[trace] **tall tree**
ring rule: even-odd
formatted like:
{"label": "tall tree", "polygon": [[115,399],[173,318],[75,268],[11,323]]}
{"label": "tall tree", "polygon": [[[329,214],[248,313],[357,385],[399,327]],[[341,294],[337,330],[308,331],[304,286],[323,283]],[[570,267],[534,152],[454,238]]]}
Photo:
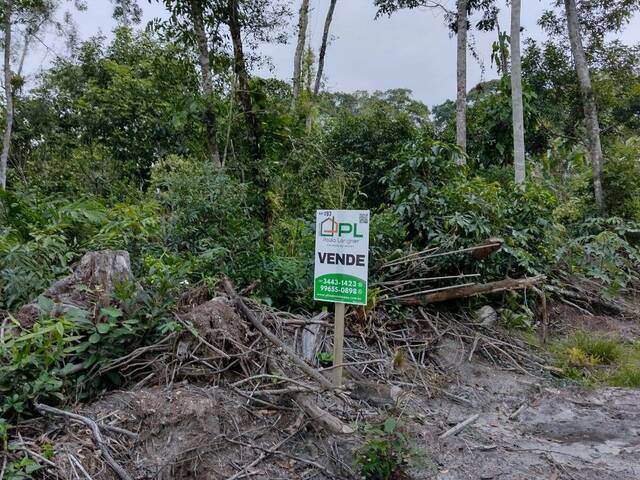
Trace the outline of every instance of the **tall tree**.
{"label": "tall tree", "polygon": [[318,95],[320,88],[324,67],[326,52],[331,24],[333,17],[337,0],[330,0],[329,8],[325,20],[321,45],[319,53],[318,66],[314,87],[314,95]]}
{"label": "tall tree", "polygon": [[[0,156],[0,189],[6,189],[8,163],[10,155],[15,115],[15,109],[16,93],[24,83],[22,72],[29,49],[33,40],[41,30],[52,26],[56,29],[56,34],[69,40],[75,38],[75,29],[70,15],[65,15],[63,20],[56,20],[57,9],[67,0],[4,0],[0,5],[2,9],[2,28],[4,32],[4,82],[6,115],[2,149]],[[20,25],[24,32],[22,41],[21,50],[18,56],[18,64],[17,71],[12,70],[12,49],[16,47],[12,30],[15,25]],[[74,5],[81,10],[86,6],[79,0],[75,0]]]}
{"label": "tall tree", "polygon": [[121,26],[129,27],[133,24],[137,24],[141,22],[143,12],[136,0],[110,0],[114,6],[113,13],[113,18],[117,20]]}
{"label": "tall tree", "polygon": [[4,29],[4,78],[5,96],[6,118],[5,129],[3,137],[3,146],[0,158],[0,187],[2,190],[6,189],[7,166],[10,150],[14,116],[12,82],[13,78],[11,67],[12,28],[13,0],[4,0],[4,17],[3,21]]}
{"label": "tall tree", "polygon": [[205,27],[204,13],[202,0],[189,0],[189,12],[192,20],[194,32],[198,49],[198,62],[201,70],[202,86],[206,104],[204,114],[204,122],[207,134],[206,139],[210,159],[216,167],[221,167],[221,163],[217,138],[217,118],[212,103],[212,99],[214,91],[210,61],[211,53],[209,47],[209,43]]}
{"label": "tall tree", "polygon": [[520,38],[521,22],[521,0],[512,0],[511,11],[511,75],[512,97],[513,134],[514,142],[514,159],[515,181],[517,185],[523,186],[525,181],[526,175],[524,131],[524,115],[522,85],[521,46]]}
{"label": "tall tree", "polygon": [[[456,110],[456,143],[462,150],[466,152],[466,119],[467,85],[467,39],[468,21],[467,0],[457,0],[457,64],[456,85],[457,89]],[[461,156],[461,164],[466,160]]]}
{"label": "tall tree", "polygon": [[247,68],[242,39],[242,28],[238,0],[228,0],[228,16],[226,20],[229,28],[233,49],[233,67],[238,86],[236,90],[243,112],[247,125],[247,130],[249,137],[249,141],[254,159],[256,162],[262,157],[260,124],[255,113],[251,96],[249,76]]}
{"label": "tall tree", "polygon": [[600,136],[600,128],[597,109],[586,57],[582,41],[579,18],[576,6],[576,0],[564,0],[567,23],[571,49],[582,97],[586,124],[593,175],[594,195],[597,208],[601,213],[605,213],[606,208],[602,180],[602,173],[604,161]]}
{"label": "tall tree", "polygon": [[297,43],[294,58],[294,65],[292,83],[293,106],[296,106],[301,90],[302,64],[307,30],[309,7],[309,0],[303,0],[299,12],[299,17],[297,39]]}

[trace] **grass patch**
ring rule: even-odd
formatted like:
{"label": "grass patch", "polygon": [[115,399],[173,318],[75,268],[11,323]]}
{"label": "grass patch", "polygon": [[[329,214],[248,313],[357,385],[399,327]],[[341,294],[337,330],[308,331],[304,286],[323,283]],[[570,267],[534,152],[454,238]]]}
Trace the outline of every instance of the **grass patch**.
{"label": "grass patch", "polygon": [[580,331],[562,341],[553,344],[550,348],[551,352],[555,355],[559,366],[563,368],[565,377],[574,380],[591,385],[608,385],[632,388],[640,387],[640,343],[632,344],[621,343],[607,337],[596,335],[588,332]]}
{"label": "grass patch", "polygon": [[629,364],[623,366],[610,376],[610,383],[615,386],[631,388],[640,388],[640,364],[633,365]]}

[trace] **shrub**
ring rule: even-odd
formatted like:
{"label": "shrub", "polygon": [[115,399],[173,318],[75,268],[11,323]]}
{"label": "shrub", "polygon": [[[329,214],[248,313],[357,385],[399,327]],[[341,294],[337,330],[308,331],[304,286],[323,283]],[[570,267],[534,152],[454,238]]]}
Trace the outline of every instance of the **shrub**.
{"label": "shrub", "polygon": [[558,250],[558,259],[563,261],[570,271],[600,280],[612,293],[632,283],[640,281],[639,271],[640,267],[640,251],[636,246],[640,232],[640,225],[623,221],[621,218],[612,217],[607,219],[596,218],[585,221],[575,228],[575,236],[567,241],[565,245]]}
{"label": "shrub", "polygon": [[567,364],[574,367],[588,367],[598,365],[610,365],[617,361],[621,356],[621,351],[619,345],[615,341],[605,337],[597,336],[587,332],[581,331],[577,332],[565,342],[564,350]]}
{"label": "shrub", "polygon": [[610,150],[607,160],[604,166],[604,189],[609,213],[629,220],[640,221],[640,185],[637,181],[640,177],[640,137],[632,137],[624,141],[620,141],[614,144]]}
{"label": "shrub", "polygon": [[549,269],[555,260],[555,254],[564,234],[564,229],[553,220],[553,213],[558,204],[554,194],[541,184],[534,182],[529,183],[525,192],[521,192],[511,181],[505,186],[482,177],[466,175],[465,169],[456,165],[456,159],[461,153],[457,147],[439,143],[428,145],[410,145],[403,152],[404,159],[384,180],[396,210],[408,227],[410,237],[416,239],[419,246],[431,244],[446,249],[464,248],[493,237],[503,238],[505,242],[504,252],[472,265],[468,257],[445,257],[437,262],[443,270],[450,269],[479,268],[481,272],[493,276],[532,274]]}
{"label": "shrub", "polygon": [[355,461],[363,478],[367,480],[392,480],[406,478],[404,471],[409,462],[410,452],[407,438],[398,429],[397,420],[390,417],[381,425],[367,427],[366,432],[366,441],[356,453]]}
{"label": "shrub", "polygon": [[186,257],[193,257],[195,269],[194,275],[202,278],[222,272],[231,276],[241,283],[252,282],[259,277],[263,267],[264,235],[262,224],[255,218],[253,209],[248,203],[248,186],[237,181],[207,162],[197,162],[175,157],[171,157],[156,166],[152,178],[152,187],[156,192],[157,198],[164,211],[165,244],[169,249]]}
{"label": "shrub", "polygon": [[389,170],[399,165],[401,159],[397,157],[397,153],[405,143],[419,139],[419,132],[409,115],[391,111],[383,105],[375,103],[356,114],[344,110],[328,123],[325,144],[326,157],[335,160],[345,171],[358,173],[361,179],[360,191],[363,195],[363,200],[368,208],[375,208],[386,201],[384,189],[380,188],[380,181]]}
{"label": "shrub", "polygon": [[621,387],[632,388],[640,388],[640,363],[632,364],[625,365],[618,369],[612,376],[610,381],[612,385]]}

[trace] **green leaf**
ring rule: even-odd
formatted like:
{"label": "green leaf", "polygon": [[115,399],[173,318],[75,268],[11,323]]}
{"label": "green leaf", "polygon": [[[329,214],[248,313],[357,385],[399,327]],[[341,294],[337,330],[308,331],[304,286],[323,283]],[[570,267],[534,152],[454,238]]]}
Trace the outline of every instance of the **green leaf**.
{"label": "green leaf", "polygon": [[107,323],[100,323],[96,325],[97,332],[101,334],[105,334],[108,333],[111,327],[111,325]]}
{"label": "green leaf", "polygon": [[53,309],[55,305],[54,301],[42,295],[40,295],[37,299],[37,304],[41,311],[45,313],[49,313]]}
{"label": "green leaf", "polygon": [[390,434],[394,432],[395,429],[397,424],[396,419],[390,417],[385,420],[383,429],[386,434]]}
{"label": "green leaf", "polygon": [[95,332],[89,337],[89,342],[92,344],[96,344],[100,342],[101,337],[99,333]]}
{"label": "green leaf", "polygon": [[121,317],[123,314],[122,310],[118,308],[112,307],[105,307],[100,310],[101,315],[103,315],[113,319]]}
{"label": "green leaf", "polygon": [[56,330],[59,335],[62,336],[64,335],[64,330],[65,332],[64,326],[61,322],[57,322],[55,325]]}

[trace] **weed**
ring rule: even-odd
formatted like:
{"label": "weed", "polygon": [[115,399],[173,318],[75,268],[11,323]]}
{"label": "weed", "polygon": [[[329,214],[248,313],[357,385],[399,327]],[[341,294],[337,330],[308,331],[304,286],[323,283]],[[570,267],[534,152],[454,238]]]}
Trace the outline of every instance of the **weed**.
{"label": "weed", "polygon": [[319,352],[317,355],[318,363],[319,361],[320,366],[325,367],[329,367],[333,365],[333,355],[329,352]]}
{"label": "weed", "polygon": [[399,431],[397,420],[390,417],[381,425],[366,427],[366,441],[356,453],[356,460],[362,478],[369,480],[395,480],[407,478],[405,469],[409,462],[410,452],[407,439],[403,433]]}
{"label": "weed", "polygon": [[610,383],[615,386],[633,388],[640,388],[640,364],[633,365],[631,364],[627,364],[618,369],[610,378]]}
{"label": "weed", "polygon": [[613,340],[606,338],[597,336],[584,332],[577,332],[575,335],[573,348],[577,348],[583,352],[587,357],[592,359],[596,364],[605,365],[609,365],[613,363],[620,357],[621,353],[619,345]]}

